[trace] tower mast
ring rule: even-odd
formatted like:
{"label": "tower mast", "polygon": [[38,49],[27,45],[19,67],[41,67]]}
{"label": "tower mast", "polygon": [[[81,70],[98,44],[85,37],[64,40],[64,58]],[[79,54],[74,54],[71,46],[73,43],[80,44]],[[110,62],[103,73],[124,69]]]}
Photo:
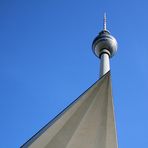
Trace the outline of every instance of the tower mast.
{"label": "tower mast", "polygon": [[116,53],[117,49],[117,42],[116,40],[110,33],[107,29],[106,25],[107,25],[106,13],[104,13],[103,28],[103,29],[99,34],[94,40],[92,45],[94,54],[98,57],[100,58],[100,77],[101,77],[107,73],[110,69],[110,61],[109,59]]}
{"label": "tower mast", "polygon": [[106,13],[104,13],[104,18],[103,25],[103,29],[106,30]]}

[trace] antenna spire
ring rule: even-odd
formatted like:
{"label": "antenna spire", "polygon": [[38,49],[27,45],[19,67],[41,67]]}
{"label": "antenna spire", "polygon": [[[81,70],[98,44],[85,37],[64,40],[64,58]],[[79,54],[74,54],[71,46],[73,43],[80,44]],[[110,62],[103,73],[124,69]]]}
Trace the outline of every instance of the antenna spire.
{"label": "antenna spire", "polygon": [[104,15],[103,28],[105,31],[106,29],[106,13],[105,11]]}

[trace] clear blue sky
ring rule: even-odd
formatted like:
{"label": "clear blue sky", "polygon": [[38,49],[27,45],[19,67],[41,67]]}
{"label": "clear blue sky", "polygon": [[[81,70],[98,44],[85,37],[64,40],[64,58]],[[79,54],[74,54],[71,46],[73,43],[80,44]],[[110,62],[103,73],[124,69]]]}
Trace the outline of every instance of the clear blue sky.
{"label": "clear blue sky", "polygon": [[124,0],[120,1],[114,0],[27,0],[0,0],[0,119],[0,148],[15,148],[21,145],[38,131],[42,127],[98,79],[99,73],[99,61],[92,53],[91,45],[94,38],[102,28],[102,18],[105,11],[107,12],[107,27],[118,41],[119,46],[117,54],[111,60],[111,68],[113,91],[118,136],[119,148],[146,148],[148,145],[148,44],[148,0]]}

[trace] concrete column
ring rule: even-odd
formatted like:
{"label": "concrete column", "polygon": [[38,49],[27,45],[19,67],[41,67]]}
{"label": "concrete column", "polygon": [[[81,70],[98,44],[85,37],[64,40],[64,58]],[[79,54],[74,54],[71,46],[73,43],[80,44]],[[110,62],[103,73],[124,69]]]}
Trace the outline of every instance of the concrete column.
{"label": "concrete column", "polygon": [[107,53],[103,53],[101,56],[100,67],[100,77],[101,77],[105,74],[110,70],[109,56]]}

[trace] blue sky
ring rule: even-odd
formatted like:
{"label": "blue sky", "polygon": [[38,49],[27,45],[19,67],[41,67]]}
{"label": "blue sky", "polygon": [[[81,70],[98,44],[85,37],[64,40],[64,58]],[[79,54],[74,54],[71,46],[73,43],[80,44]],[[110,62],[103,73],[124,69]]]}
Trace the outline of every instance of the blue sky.
{"label": "blue sky", "polygon": [[120,148],[146,148],[148,145],[148,71],[148,41],[147,37],[148,31],[148,10],[147,8],[148,4],[147,0],[126,0],[122,1],[112,0],[23,0],[0,0],[0,91],[0,112],[1,116],[0,127],[0,147],[5,148],[15,148],[21,145],[38,131],[42,127],[76,98],[98,79],[99,75],[99,61],[92,53],[91,45],[94,38],[102,28],[102,21],[103,13],[107,11],[107,28],[117,39],[119,46],[117,54],[111,60],[111,68],[113,91],[119,147]]}

